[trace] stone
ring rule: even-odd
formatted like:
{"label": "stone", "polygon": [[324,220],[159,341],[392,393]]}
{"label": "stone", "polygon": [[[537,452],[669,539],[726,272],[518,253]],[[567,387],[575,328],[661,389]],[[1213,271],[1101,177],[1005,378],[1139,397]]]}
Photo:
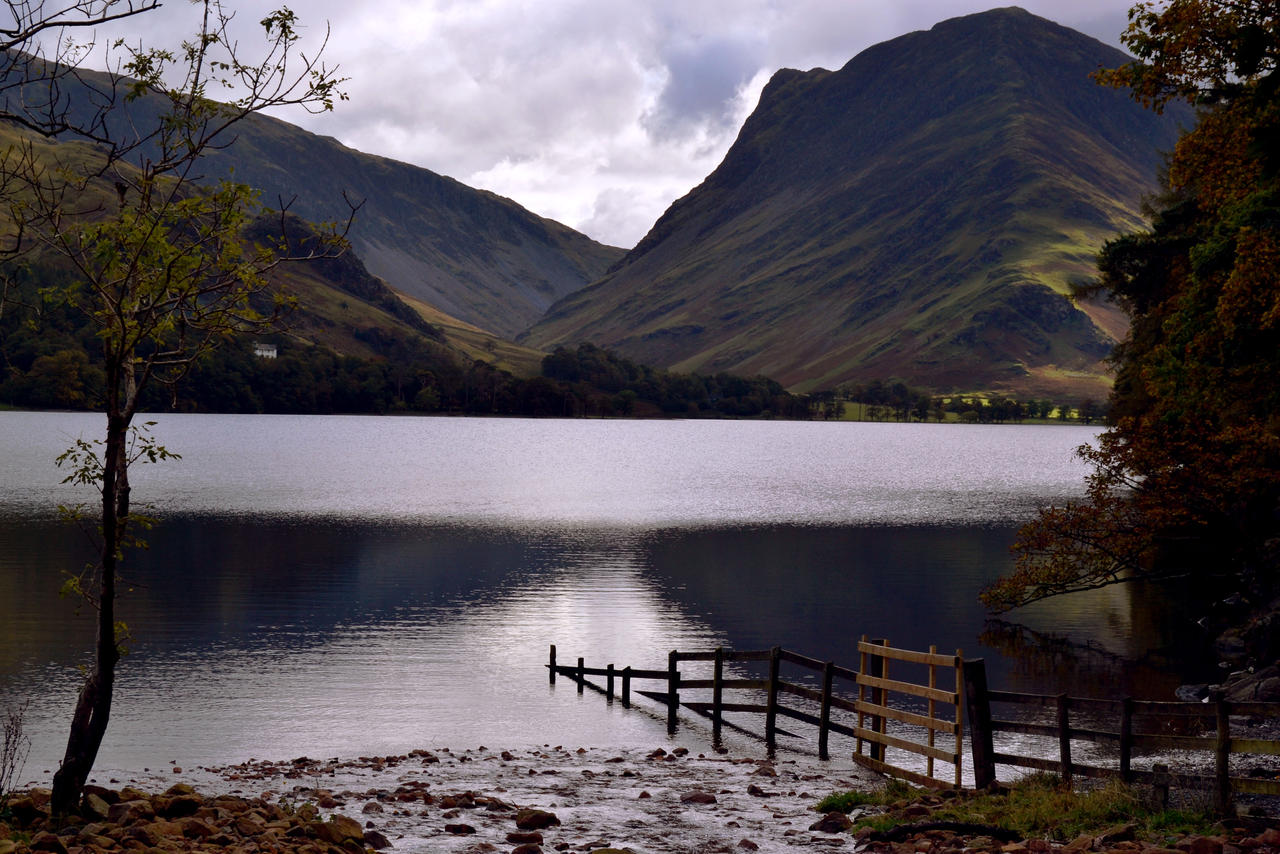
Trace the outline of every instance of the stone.
{"label": "stone", "polygon": [[851,828],[853,823],[844,813],[834,811],[828,813],[809,827],[810,830],[828,833],[842,833],[847,831]]}
{"label": "stone", "polygon": [[29,795],[10,799],[8,807],[14,819],[20,827],[28,826],[41,819],[47,818],[49,814],[47,804],[38,804],[34,798]]}
{"label": "stone", "polygon": [[747,792],[750,796],[765,798],[772,795],[756,785],[752,784],[747,787]]}
{"label": "stone", "polygon": [[541,844],[543,841],[543,835],[535,831],[515,831],[506,834],[506,841],[513,844]]}
{"label": "stone", "polygon": [[203,819],[195,817],[186,817],[179,822],[183,836],[190,839],[206,839],[219,833],[218,829]]}
{"label": "stone", "polygon": [[742,838],[737,844],[737,848],[747,851],[756,851],[759,849],[759,845],[753,841],[747,838]]}
{"label": "stone", "polygon": [[1113,826],[1097,836],[1096,840],[1096,844],[1103,847],[1110,846],[1120,842],[1134,840],[1137,829],[1137,824],[1128,823],[1121,825]]}
{"label": "stone", "polygon": [[60,838],[56,835],[46,831],[42,831],[33,836],[28,846],[33,851],[37,851],[52,852],[52,854],[67,854],[67,848]]}
{"label": "stone", "polygon": [[1080,835],[1062,848],[1063,851],[1072,853],[1088,851],[1093,848],[1094,841],[1094,837],[1087,835]]}
{"label": "stone", "polygon": [[155,817],[155,812],[149,800],[137,799],[121,800],[109,808],[108,821],[117,824],[130,824],[142,821],[149,821]]}
{"label": "stone", "polygon": [[367,802],[362,809],[362,813],[368,814],[375,813],[382,813],[385,811],[383,806],[379,803],[375,801]]}
{"label": "stone", "polygon": [[708,792],[697,790],[683,794],[680,798],[681,803],[686,804],[701,805],[705,805],[717,803],[716,796]]}
{"label": "stone", "polygon": [[524,843],[513,848],[511,854],[542,854],[542,849],[540,845],[532,843]]}
{"label": "stone", "polygon": [[558,817],[553,813],[537,809],[523,809],[517,813],[515,819],[517,828],[521,830],[541,830],[561,823]]}
{"label": "stone", "polygon": [[110,809],[110,804],[100,796],[94,793],[85,793],[83,801],[83,812],[86,818],[99,820],[103,820],[108,817]]}
{"label": "stone", "polygon": [[366,829],[364,833],[364,840],[366,845],[376,850],[383,850],[393,846],[389,839],[379,831],[371,829]]}
{"label": "stone", "polygon": [[1222,854],[1224,840],[1218,837],[1210,837],[1200,836],[1193,839],[1188,850],[1190,854]]}
{"label": "stone", "polygon": [[445,825],[445,832],[455,835],[469,835],[477,832],[475,827],[464,823],[451,823]]}
{"label": "stone", "polygon": [[325,822],[313,822],[311,826],[315,829],[317,837],[331,844],[341,846],[348,839],[360,842],[364,839],[363,829],[359,823],[353,819],[339,814],[334,814]]}
{"label": "stone", "polygon": [[0,854],[11,854],[17,849],[17,843],[11,840],[5,839],[0,839]]}
{"label": "stone", "polygon": [[[194,815],[205,805],[203,799],[192,793],[185,793],[179,792],[172,795],[166,794],[164,806],[157,806],[157,812],[169,818],[179,818]],[[180,787],[175,785],[175,789]]]}
{"label": "stone", "polygon": [[123,840],[134,840],[146,847],[153,847],[157,846],[162,838],[161,834],[157,833],[153,826],[149,825],[136,825],[128,828],[125,832]]}

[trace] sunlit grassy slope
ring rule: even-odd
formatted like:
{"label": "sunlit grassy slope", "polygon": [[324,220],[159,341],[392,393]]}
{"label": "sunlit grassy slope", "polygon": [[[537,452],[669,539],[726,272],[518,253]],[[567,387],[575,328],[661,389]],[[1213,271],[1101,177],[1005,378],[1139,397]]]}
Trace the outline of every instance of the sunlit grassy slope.
{"label": "sunlit grassy slope", "polygon": [[1125,324],[1110,305],[1077,306],[1068,296],[1070,284],[1092,277],[1095,253],[1109,236],[1140,225],[1140,198],[1153,189],[1161,152],[1172,146],[1185,112],[1156,116],[1088,79],[1097,67],[1125,62],[1123,53],[1019,9],[1007,8],[948,21],[871,48],[836,72],[783,70],[775,75],[724,161],[702,184],[671,206],[643,241],[605,278],[557,303],[521,340],[538,347],[587,339],[650,363],[688,370],[767,374],[798,390],[825,388],[850,379],[895,378],[940,390],[988,390],[1030,395],[1102,395],[1108,382],[1102,362]]}

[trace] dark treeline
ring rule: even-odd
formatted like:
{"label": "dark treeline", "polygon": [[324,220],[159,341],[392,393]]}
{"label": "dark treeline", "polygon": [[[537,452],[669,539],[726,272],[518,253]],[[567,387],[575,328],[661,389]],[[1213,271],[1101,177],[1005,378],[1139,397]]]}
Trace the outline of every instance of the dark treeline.
{"label": "dark treeline", "polygon": [[[542,375],[523,379],[480,360],[468,363],[437,342],[371,329],[354,333],[377,357],[346,356],[286,337],[275,338],[276,358],[255,356],[253,339],[244,338],[199,361],[176,387],[150,386],[142,404],[147,411],[217,412],[222,413],[374,414],[404,412],[576,417],[591,416],[766,417],[809,418],[809,398],[792,395],[771,379],[673,373],[641,365],[591,345],[558,349],[544,359]],[[76,318],[55,306],[46,308],[37,324],[12,314],[0,317],[0,402],[17,408],[92,409],[98,401],[104,379],[94,338]]]}
{"label": "dark treeline", "polygon": [[1029,419],[1056,419],[1090,424],[1105,418],[1105,407],[1089,398],[1073,403],[1039,399],[1020,401],[1010,397],[984,398],[973,396],[937,396],[926,390],[908,387],[905,383],[874,380],[866,383],[843,384],[833,391],[818,392],[812,395],[812,407],[815,417],[838,419],[844,417],[848,402],[863,405],[866,419],[876,421],[946,421],[953,412],[959,421],[982,423],[1017,423]]}
{"label": "dark treeline", "polygon": [[[375,356],[368,358],[344,355],[282,335],[275,338],[277,358],[256,357],[253,340],[245,338],[198,362],[176,387],[149,386],[143,401],[146,410],[220,413],[375,414],[402,412],[543,416],[843,418],[847,402],[863,404],[870,420],[943,421],[953,412],[962,421],[997,423],[1052,417],[1089,423],[1102,417],[1101,408],[1089,400],[1073,405],[1040,400],[942,398],[899,382],[872,381],[808,395],[792,395],[770,378],[673,373],[637,363],[591,344],[558,348],[543,359],[541,375],[524,379],[482,361],[466,362],[438,341],[371,328],[353,333]],[[84,321],[60,303],[43,303],[38,313],[10,311],[0,315],[0,404],[37,409],[93,409],[98,402],[104,380],[97,341]]]}

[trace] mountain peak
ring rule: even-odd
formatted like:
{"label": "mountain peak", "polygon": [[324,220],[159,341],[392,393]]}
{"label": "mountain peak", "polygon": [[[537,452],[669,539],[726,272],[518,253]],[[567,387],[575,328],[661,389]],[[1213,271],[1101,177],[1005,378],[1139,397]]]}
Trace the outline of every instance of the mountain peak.
{"label": "mountain peak", "polygon": [[672,205],[641,243],[599,283],[556,304],[526,337],[537,345],[589,339],[645,361],[688,370],[770,374],[796,389],[822,388],[848,380],[897,378],[943,390],[998,388],[1049,393],[1083,387],[1097,395],[1105,384],[1103,363],[1119,324],[1105,309],[1072,303],[1069,284],[1093,276],[1093,256],[1109,234],[1140,224],[1140,197],[1151,190],[1162,152],[1176,140],[1179,117],[1146,113],[1123,93],[1099,87],[1088,76],[1100,66],[1128,61],[1123,52],[1014,6],[947,20],[866,49],[836,71],[783,69],[774,75],[722,163],[698,187]]}

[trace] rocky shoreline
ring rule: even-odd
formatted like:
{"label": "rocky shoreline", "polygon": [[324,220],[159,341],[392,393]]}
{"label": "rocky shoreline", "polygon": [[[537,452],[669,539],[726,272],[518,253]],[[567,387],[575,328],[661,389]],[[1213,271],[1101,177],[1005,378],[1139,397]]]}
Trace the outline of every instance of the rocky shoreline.
{"label": "rocky shoreline", "polygon": [[48,789],[33,787],[9,800],[10,822],[0,822],[0,854],[115,854],[119,852],[267,854],[361,854],[365,852],[420,852],[605,854],[609,852],[773,852],[838,849],[879,854],[957,854],[980,851],[1013,854],[1108,852],[1112,854],[1264,854],[1280,850],[1280,824],[1270,818],[1243,818],[1222,822],[1212,835],[1144,842],[1134,839],[1134,827],[1122,825],[1097,835],[1068,840],[1019,839],[1000,828],[932,821],[931,813],[963,793],[923,794],[899,808],[904,825],[890,831],[851,830],[850,818],[838,812],[822,816],[812,810],[818,798],[839,790],[876,790],[883,780],[859,768],[800,758],[775,759],[694,753],[682,747],[641,752],[550,748],[515,751],[414,751],[410,754],[341,761],[306,758],[169,772],[185,781],[160,789],[161,775],[87,788],[82,815],[59,823],[48,818]]}

